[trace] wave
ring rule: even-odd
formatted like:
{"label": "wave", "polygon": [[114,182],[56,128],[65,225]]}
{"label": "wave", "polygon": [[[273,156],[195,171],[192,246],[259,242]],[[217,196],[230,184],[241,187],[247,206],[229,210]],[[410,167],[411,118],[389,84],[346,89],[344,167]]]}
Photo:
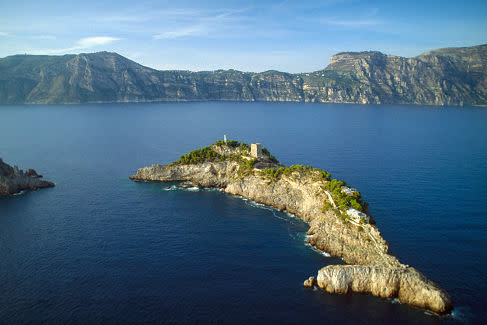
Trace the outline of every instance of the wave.
{"label": "wave", "polygon": [[328,253],[320,250],[316,248],[317,247],[311,245],[311,244],[306,241],[306,239],[310,237],[312,235],[305,235],[304,240],[305,246],[309,247],[314,251],[326,257],[332,257],[331,254]]}

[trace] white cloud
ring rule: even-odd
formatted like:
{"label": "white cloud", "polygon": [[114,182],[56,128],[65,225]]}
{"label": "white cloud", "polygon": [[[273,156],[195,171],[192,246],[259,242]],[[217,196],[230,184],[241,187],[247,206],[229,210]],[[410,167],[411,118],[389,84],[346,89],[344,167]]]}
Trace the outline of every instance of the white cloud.
{"label": "white cloud", "polygon": [[177,19],[172,18],[166,19],[166,31],[153,35],[152,38],[156,40],[174,39],[197,36],[221,34],[223,32],[227,32],[232,29],[239,28],[243,25],[241,21],[248,20],[247,16],[241,14],[249,10],[247,9],[234,10],[224,9],[210,11],[206,10],[196,11],[192,10],[188,11],[182,10],[178,11],[174,11]]}
{"label": "white cloud", "polygon": [[171,31],[169,31],[159,34],[154,35],[153,38],[154,39],[158,40],[163,39],[173,39],[191,36],[196,36],[204,34],[207,32],[207,28],[204,26],[199,25],[197,26],[192,26],[184,28]]}
{"label": "white cloud", "polygon": [[0,36],[7,36],[10,35],[6,32],[1,32],[0,30]]}
{"label": "white cloud", "polygon": [[77,47],[76,45],[75,48],[80,49],[91,48],[96,46],[103,45],[110,43],[114,41],[120,40],[119,38],[102,36],[97,36],[99,37],[92,37],[84,38],[80,39],[77,43]]}
{"label": "white cloud", "polygon": [[90,49],[97,46],[104,45],[110,43],[114,41],[120,40],[119,38],[103,36],[93,37],[83,38],[77,41],[73,47],[68,48],[56,49],[52,49],[40,50],[32,51],[33,54],[62,54],[66,53],[73,52],[80,50]]}

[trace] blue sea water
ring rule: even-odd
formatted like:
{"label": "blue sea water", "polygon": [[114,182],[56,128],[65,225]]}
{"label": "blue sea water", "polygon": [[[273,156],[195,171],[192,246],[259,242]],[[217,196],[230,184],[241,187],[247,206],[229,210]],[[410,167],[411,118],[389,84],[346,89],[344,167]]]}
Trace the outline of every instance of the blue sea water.
{"label": "blue sea water", "polygon": [[[136,322],[179,323],[300,323],[313,322],[423,324],[485,323],[487,299],[487,110],[478,108],[278,103],[184,103],[0,106],[0,156],[8,163],[35,169],[57,185],[53,188],[0,198],[0,323],[114,323]],[[307,225],[294,217],[215,190],[177,190],[170,184],[132,182],[127,178],[140,167],[176,160],[180,155],[223,138],[223,134],[243,142],[260,142],[285,164],[304,164],[325,169],[360,190],[382,234],[400,260],[415,267],[451,293],[455,308],[452,316],[439,317],[389,300],[355,294],[337,296],[302,287],[302,282],[321,267],[342,262],[313,250],[304,243]]]}

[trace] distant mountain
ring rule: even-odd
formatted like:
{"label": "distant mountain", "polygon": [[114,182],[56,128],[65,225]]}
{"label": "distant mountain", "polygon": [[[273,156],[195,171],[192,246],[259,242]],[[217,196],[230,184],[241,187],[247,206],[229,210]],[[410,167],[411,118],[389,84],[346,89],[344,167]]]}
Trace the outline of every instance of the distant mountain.
{"label": "distant mountain", "polygon": [[413,58],[406,58],[383,54],[379,52],[347,52],[334,55],[325,69],[316,72],[295,74],[273,71],[254,73],[226,70],[193,72],[187,71],[161,71],[145,67],[116,53],[102,52],[87,54],[54,56],[15,55],[0,59],[0,104],[23,103],[68,103],[113,102],[176,101],[270,101],[303,102],[424,104],[431,105],[487,105],[487,44],[473,47],[440,49],[428,52]]}

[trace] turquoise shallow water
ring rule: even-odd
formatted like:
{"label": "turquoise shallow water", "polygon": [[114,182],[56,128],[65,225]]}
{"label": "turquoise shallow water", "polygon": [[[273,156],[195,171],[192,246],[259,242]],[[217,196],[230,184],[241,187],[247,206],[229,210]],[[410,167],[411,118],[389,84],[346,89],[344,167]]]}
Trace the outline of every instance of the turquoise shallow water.
{"label": "turquoise shallow water", "polygon": [[[483,109],[401,106],[250,103],[167,103],[161,104],[113,104],[30,106],[0,106],[0,156],[8,163],[35,169],[58,186],[53,188],[0,199],[0,319],[4,322],[97,323],[144,322],[193,323],[251,323],[272,322],[291,323],[337,321],[349,323],[482,323],[487,302],[487,252],[487,111]],[[224,135],[245,142],[262,142],[283,164],[307,164],[328,170],[336,178],[343,179],[361,191],[384,237],[400,260],[417,268],[450,292],[455,305],[454,317],[439,318],[394,302],[363,295],[334,296],[302,288],[302,281],[323,266],[341,262],[313,251],[303,243],[306,224],[290,216],[217,191],[174,191],[169,184],[134,183],[127,179],[137,168],[155,163],[167,163],[193,149],[212,143]]]}

